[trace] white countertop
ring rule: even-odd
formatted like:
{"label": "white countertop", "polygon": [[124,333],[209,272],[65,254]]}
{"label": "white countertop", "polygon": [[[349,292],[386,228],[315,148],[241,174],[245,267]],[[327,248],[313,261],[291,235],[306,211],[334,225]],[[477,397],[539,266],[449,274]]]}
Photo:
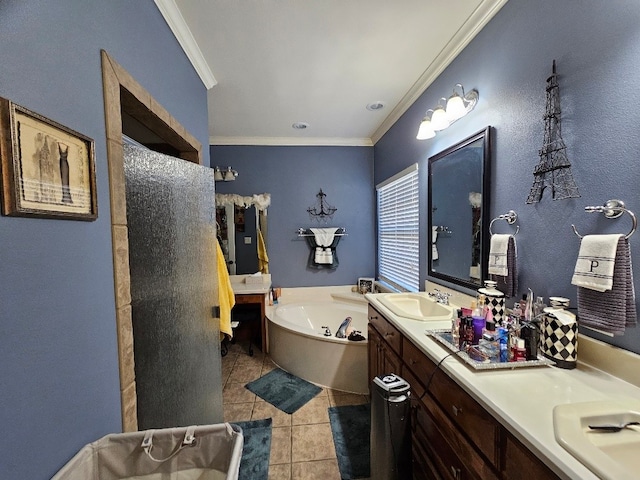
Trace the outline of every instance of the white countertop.
{"label": "white countertop", "polygon": [[246,279],[250,275],[230,275],[231,284],[234,294],[267,294],[271,287],[271,275],[267,274],[259,277],[262,281],[261,283],[246,283]]}
{"label": "white countertop", "polygon": [[[586,480],[599,478],[561,446],[555,439],[552,416],[554,406],[561,404],[616,399],[623,397],[640,398],[640,388],[599,370],[578,362],[578,367],[572,371],[549,366],[503,370],[474,371],[460,359],[452,356],[443,361],[440,367],[499,421],[508,430],[562,478]],[[450,352],[424,333],[428,329],[450,329],[450,322],[425,322],[398,317],[380,303],[376,294],[367,294],[365,298],[436,364]]]}

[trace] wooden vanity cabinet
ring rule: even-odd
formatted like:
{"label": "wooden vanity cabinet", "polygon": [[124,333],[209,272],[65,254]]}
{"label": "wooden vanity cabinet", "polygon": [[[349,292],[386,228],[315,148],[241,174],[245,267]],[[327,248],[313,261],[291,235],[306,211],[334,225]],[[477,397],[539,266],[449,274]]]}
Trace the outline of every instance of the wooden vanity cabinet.
{"label": "wooden vanity cabinet", "polygon": [[393,372],[401,376],[411,385],[412,406],[411,411],[413,480],[437,478],[451,480],[474,479],[484,480],[524,478],[541,479],[557,479],[556,475],[512,435],[478,403],[445,373],[436,366],[412,341],[405,337],[374,308],[369,305],[369,374],[370,380],[376,375]]}
{"label": "wooden vanity cabinet", "polygon": [[401,358],[402,336],[400,332],[375,310],[369,305],[368,346],[368,361],[369,385],[375,376],[384,374],[393,373],[401,376]]}

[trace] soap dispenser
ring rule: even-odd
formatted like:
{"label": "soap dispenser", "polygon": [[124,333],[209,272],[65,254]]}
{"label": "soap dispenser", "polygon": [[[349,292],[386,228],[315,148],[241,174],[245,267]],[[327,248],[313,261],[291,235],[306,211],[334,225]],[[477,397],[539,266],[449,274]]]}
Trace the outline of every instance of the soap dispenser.
{"label": "soap dispenser", "polygon": [[478,293],[484,295],[485,304],[490,310],[492,314],[494,322],[499,325],[502,325],[505,314],[505,294],[496,288],[497,282],[486,279],[484,288],[478,289]]}

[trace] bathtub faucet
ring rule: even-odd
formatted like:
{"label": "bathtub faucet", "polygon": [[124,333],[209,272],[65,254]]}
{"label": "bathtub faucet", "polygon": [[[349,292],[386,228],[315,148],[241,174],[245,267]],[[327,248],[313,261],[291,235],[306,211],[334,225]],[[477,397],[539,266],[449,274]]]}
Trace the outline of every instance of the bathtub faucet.
{"label": "bathtub faucet", "polygon": [[345,317],[347,318],[343,321],[339,327],[338,331],[336,333],[336,337],[339,338],[347,338],[348,334],[347,335],[347,330],[349,327],[351,323],[352,319],[351,317]]}
{"label": "bathtub faucet", "polygon": [[325,329],[324,336],[328,336],[328,337],[332,336],[331,332],[328,326],[322,326],[321,328]]}

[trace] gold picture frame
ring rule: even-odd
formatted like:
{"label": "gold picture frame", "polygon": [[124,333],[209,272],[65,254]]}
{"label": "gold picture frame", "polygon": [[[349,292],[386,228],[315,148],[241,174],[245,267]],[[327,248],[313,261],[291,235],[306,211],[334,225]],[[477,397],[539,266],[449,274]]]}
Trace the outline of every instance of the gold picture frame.
{"label": "gold picture frame", "polygon": [[2,172],[2,215],[94,221],[98,216],[95,171],[94,146],[93,140],[56,122],[0,97],[0,155]]}

